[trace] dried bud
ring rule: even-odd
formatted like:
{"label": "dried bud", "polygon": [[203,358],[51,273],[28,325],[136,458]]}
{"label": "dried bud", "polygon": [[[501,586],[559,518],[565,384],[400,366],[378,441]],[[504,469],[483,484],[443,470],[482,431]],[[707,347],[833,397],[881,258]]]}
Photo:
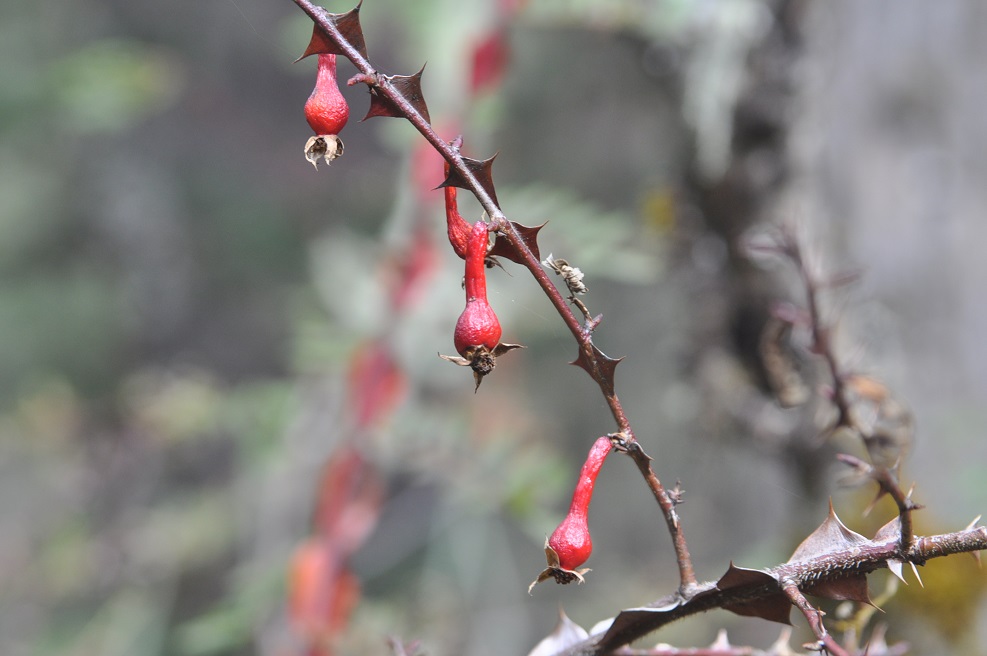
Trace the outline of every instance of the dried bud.
{"label": "dried bud", "polygon": [[579,268],[573,267],[565,260],[560,258],[554,258],[552,254],[548,254],[550,255],[541,263],[562,277],[571,295],[586,294],[588,289],[583,282],[584,274]]}

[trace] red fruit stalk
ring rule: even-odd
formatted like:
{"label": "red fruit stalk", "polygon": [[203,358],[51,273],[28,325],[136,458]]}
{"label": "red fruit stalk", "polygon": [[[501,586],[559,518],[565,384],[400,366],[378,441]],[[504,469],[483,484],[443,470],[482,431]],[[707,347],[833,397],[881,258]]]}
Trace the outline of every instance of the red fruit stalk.
{"label": "red fruit stalk", "polygon": [[306,119],[316,135],[308,140],[305,149],[306,158],[317,168],[317,160],[323,157],[327,164],[343,154],[343,145],[337,135],[347,123],[349,115],[349,107],[339,89],[336,76],[336,54],[319,54],[316,85],[304,106]]}
{"label": "red fruit stalk", "polygon": [[588,526],[588,508],[592,498],[595,482],[602,465],[612,446],[609,437],[599,437],[594,444],[582,468],[573,496],[569,512],[550,537],[547,544],[558,554],[559,565],[562,569],[574,570],[585,562],[592,554],[592,541]]}
{"label": "red fruit stalk", "polygon": [[457,322],[454,334],[454,343],[457,351],[464,357],[470,359],[474,353],[482,347],[490,351],[494,351],[499,343],[502,331],[498,318],[488,303],[486,295],[486,278],[485,259],[489,242],[487,225],[479,220],[473,227],[467,243],[465,271],[466,306]]}
{"label": "red fruit stalk", "polygon": [[[462,217],[458,210],[457,195],[457,189],[452,186],[445,186],[444,191],[448,238],[455,252],[460,258],[465,259],[467,255],[467,246],[471,230],[469,223]],[[445,162],[445,173],[448,178],[450,168],[448,162]]]}

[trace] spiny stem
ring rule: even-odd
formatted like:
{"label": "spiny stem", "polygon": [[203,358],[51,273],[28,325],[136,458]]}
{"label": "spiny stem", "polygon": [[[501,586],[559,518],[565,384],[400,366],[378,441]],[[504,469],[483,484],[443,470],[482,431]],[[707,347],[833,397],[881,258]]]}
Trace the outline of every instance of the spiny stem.
{"label": "spiny stem", "polygon": [[639,442],[627,442],[620,446],[632,459],[652,492],[664,515],[667,527],[672,539],[675,552],[680,579],[680,594],[684,597],[691,595],[697,583],[691,558],[685,538],[675,507],[675,502],[655,474],[651,466],[651,458],[644,451]]}
{"label": "spiny stem", "polygon": [[[831,329],[824,325],[818,296],[820,284],[813,272],[809,268],[798,239],[790,227],[782,227],[782,249],[796,267],[805,291],[814,348],[826,362],[833,385],[833,401],[838,413],[837,426],[851,428],[863,437],[864,433],[853,416],[846,383],[846,375],[839,364],[832,341]],[[903,491],[893,471],[884,465],[867,463],[852,456],[842,455],[837,458],[865,472],[868,476],[877,482],[881,489],[892,497],[899,511],[901,549],[906,552],[911,546],[914,535],[911,514],[917,507]]]}
{"label": "spiny stem", "polygon": [[798,272],[804,288],[814,349],[825,361],[833,382],[833,402],[838,412],[837,427],[852,427],[853,423],[850,402],[847,395],[846,383],[833,347],[831,328],[824,324],[819,299],[819,283],[809,269],[797,237],[792,232],[792,227],[782,227],[782,250],[791,260]]}
{"label": "spiny stem", "polygon": [[901,487],[894,473],[885,467],[872,465],[854,456],[847,454],[837,454],[836,459],[854,468],[877,482],[882,490],[888,494],[895,502],[899,512],[900,532],[899,542],[903,552],[907,552],[911,547],[914,540],[913,525],[911,514],[915,510],[921,508],[918,504],[914,503]]}
{"label": "spiny stem", "polygon": [[[902,551],[897,541],[852,547],[823,554],[809,560],[795,563],[786,563],[764,570],[776,580],[794,584],[801,592],[826,580],[835,580],[848,574],[865,574],[886,566],[889,559],[902,560],[921,565],[933,558],[979,551],[987,549],[987,527],[976,527],[952,533],[916,538],[907,553]],[[609,636],[607,641],[602,640],[605,633],[594,635],[557,656],[602,656],[667,625],[680,619],[718,608],[726,608],[741,603],[746,604],[783,593],[779,584],[748,587],[742,586],[725,590],[718,589],[715,582],[706,582],[696,585],[692,594],[683,604],[680,592],[673,593],[646,605],[655,608],[673,608],[666,612],[642,613],[617,636]]]}
{"label": "spiny stem", "polygon": [[[590,365],[590,374],[601,389],[620,432],[629,445],[636,445],[636,438],[618,397],[594,349],[591,332],[584,328],[518,232],[470,169],[465,165],[458,149],[444,140],[434,131],[429,123],[401,93],[386,81],[343,35],[328,17],[326,11],[307,0],[293,0],[330,38],[361,73],[355,80],[373,86],[376,92],[386,97],[393,105],[425,138],[445,159],[475,196],[487,214],[490,222],[508,241],[555,308],[576,340],[585,359]],[[667,492],[650,468],[650,460],[639,446],[628,450],[660,505],[671,534],[681,576],[681,589],[685,591],[696,584],[690,557],[674,506]]]}
{"label": "spiny stem", "polygon": [[811,629],[822,647],[832,656],[850,656],[847,652],[840,646],[825,628],[822,621],[823,612],[811,605],[797,586],[791,582],[785,582],[782,586],[782,590],[796,608],[802,612],[808,622]]}

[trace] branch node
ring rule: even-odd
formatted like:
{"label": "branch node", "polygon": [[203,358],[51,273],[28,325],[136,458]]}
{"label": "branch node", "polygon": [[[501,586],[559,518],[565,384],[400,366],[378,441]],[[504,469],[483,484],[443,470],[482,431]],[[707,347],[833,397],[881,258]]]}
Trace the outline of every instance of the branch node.
{"label": "branch node", "polygon": [[347,80],[347,86],[354,86],[362,83],[370,87],[374,87],[378,86],[378,80],[376,75],[374,74],[357,73]]}

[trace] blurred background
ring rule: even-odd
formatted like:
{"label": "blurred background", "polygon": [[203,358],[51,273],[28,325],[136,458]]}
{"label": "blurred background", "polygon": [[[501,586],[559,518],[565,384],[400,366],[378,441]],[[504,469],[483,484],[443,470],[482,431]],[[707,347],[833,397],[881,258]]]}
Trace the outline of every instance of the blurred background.
{"label": "blurred background", "polygon": [[[525,654],[554,627],[560,605],[583,626],[662,596],[678,583],[670,544],[658,511],[630,461],[615,457],[602,469],[590,518],[596,548],[585,585],[526,587],[544,566],[542,543],[564,514],[579,466],[594,439],[614,423],[595,385],[574,366],[574,341],[522,269],[508,262],[490,272],[490,298],[509,340],[529,347],[505,357],[475,396],[470,373],[434,356],[453,351],[451,332],[462,306],[461,266],[444,238],[440,163],[406,121],[358,121],[369,105],[363,87],[344,88],[352,110],[344,158],[316,172],[301,154],[310,132],[301,110],[316,77],[314,57],[292,64],[308,42],[312,23],[288,0],[212,0],[180,4],[85,0],[71,3],[0,3],[0,524],[0,651],[6,656],[388,654],[387,639],[419,642],[425,654]],[[585,271],[590,311],[605,315],[595,343],[621,363],[617,389],[660,478],[687,490],[681,515],[701,579],[716,579],[730,563],[761,568],[782,562],[825,515],[829,496],[847,526],[867,535],[894,515],[886,500],[863,518],[874,489],[841,487],[832,443],[818,437],[829,419],[825,401],[782,409],[768,387],[758,344],[774,300],[804,303],[793,268],[748,259],[744,243],[784,219],[796,225],[822,276],[859,271],[859,281],[824,296],[828,320],[840,320],[839,351],[847,369],[879,377],[915,415],[902,481],[917,483],[919,533],[959,530],[987,508],[987,306],[984,302],[987,181],[987,6],[973,0],[872,2],[564,0],[367,0],[361,13],[371,61],[385,73],[410,74],[427,62],[423,87],[434,125],[445,138],[465,134],[465,154],[482,159],[499,152],[494,169],[500,203],[511,220],[544,227],[539,245]],[[889,642],[909,641],[914,653],[984,654],[987,643],[983,572],[966,556],[925,566],[925,590],[913,583],[882,604]],[[766,649],[780,627],[719,612],[680,622],[647,641],[705,646],[725,627],[734,643]],[[801,365],[811,391],[824,382],[807,355]],[[480,218],[480,208],[461,191],[460,209],[469,222]],[[887,588],[886,575],[870,578],[875,597]],[[795,646],[810,637],[796,616]],[[356,71],[340,60],[342,80]]]}

